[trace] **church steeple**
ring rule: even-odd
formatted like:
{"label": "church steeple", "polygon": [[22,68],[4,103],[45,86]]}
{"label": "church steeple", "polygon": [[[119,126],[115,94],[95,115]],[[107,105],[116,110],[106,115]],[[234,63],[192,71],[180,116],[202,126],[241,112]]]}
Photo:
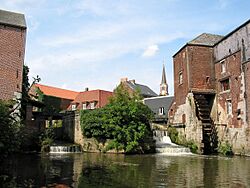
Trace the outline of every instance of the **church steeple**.
{"label": "church steeple", "polygon": [[168,92],[168,86],[166,78],[165,69],[164,63],[163,65],[162,76],[162,80],[160,86],[160,95],[163,96],[169,95]]}

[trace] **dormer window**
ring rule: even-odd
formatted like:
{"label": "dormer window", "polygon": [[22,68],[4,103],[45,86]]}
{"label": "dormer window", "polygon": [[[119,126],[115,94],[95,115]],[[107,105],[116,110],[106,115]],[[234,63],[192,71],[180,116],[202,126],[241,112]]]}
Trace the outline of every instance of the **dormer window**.
{"label": "dormer window", "polygon": [[87,104],[85,103],[82,104],[82,109],[85,110],[87,109]]}
{"label": "dormer window", "polygon": [[71,108],[73,112],[74,111],[76,110],[76,104],[72,104]]}
{"label": "dormer window", "polygon": [[160,107],[159,110],[159,115],[164,115],[165,114],[164,109],[164,107]]}
{"label": "dormer window", "polygon": [[95,109],[95,102],[91,102],[90,105],[90,109]]}

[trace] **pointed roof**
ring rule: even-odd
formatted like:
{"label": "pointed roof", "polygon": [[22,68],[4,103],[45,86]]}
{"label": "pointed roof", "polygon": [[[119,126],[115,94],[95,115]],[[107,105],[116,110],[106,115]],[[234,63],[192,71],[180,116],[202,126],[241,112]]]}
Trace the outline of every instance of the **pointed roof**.
{"label": "pointed roof", "polygon": [[224,37],[220,35],[211,34],[207,33],[202,33],[202,34],[198,36],[194,39],[188,42],[188,44],[199,45],[203,45],[212,46]]}
{"label": "pointed roof", "polygon": [[158,96],[155,92],[148,87],[148,86],[136,83],[135,82],[134,80],[130,80],[128,81],[123,82],[128,84],[127,85],[131,88],[131,89],[135,91],[137,89],[139,89],[142,96],[145,97],[153,97]]}
{"label": "pointed roof", "polygon": [[12,26],[24,28],[26,28],[26,25],[25,18],[24,14],[12,12],[4,10],[0,10],[0,24],[2,24]]}
{"label": "pointed roof", "polygon": [[219,35],[212,34],[206,33],[202,33],[202,34],[198,36],[192,40],[188,42],[173,55],[174,58],[182,49],[183,49],[187,46],[190,45],[201,46],[212,47],[217,43],[223,39],[223,36]]}
{"label": "pointed roof", "polygon": [[163,63],[162,77],[161,85],[162,84],[167,84],[165,71],[165,67]]}

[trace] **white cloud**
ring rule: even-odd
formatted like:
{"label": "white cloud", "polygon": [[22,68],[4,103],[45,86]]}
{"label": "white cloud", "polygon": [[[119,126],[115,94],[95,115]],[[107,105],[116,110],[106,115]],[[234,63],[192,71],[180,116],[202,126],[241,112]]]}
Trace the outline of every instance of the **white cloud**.
{"label": "white cloud", "polygon": [[142,57],[151,57],[156,55],[156,54],[159,50],[159,49],[158,45],[154,45],[156,44],[148,46],[146,50],[143,52]]}

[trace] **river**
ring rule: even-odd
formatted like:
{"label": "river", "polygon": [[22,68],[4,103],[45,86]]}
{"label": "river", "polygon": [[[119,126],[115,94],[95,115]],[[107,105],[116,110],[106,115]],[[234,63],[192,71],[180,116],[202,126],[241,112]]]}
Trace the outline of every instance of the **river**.
{"label": "river", "polygon": [[250,157],[235,157],[229,158],[227,157],[213,156],[189,155],[185,156],[170,156],[158,154],[148,155],[122,155],[110,154],[88,153],[71,153],[69,154],[27,154],[17,155],[10,157],[4,161],[0,168],[1,182],[1,187],[94,187],[114,187],[128,188],[139,187],[143,188],[150,187],[206,187],[210,188],[215,187],[230,187],[241,188],[250,187]]}

